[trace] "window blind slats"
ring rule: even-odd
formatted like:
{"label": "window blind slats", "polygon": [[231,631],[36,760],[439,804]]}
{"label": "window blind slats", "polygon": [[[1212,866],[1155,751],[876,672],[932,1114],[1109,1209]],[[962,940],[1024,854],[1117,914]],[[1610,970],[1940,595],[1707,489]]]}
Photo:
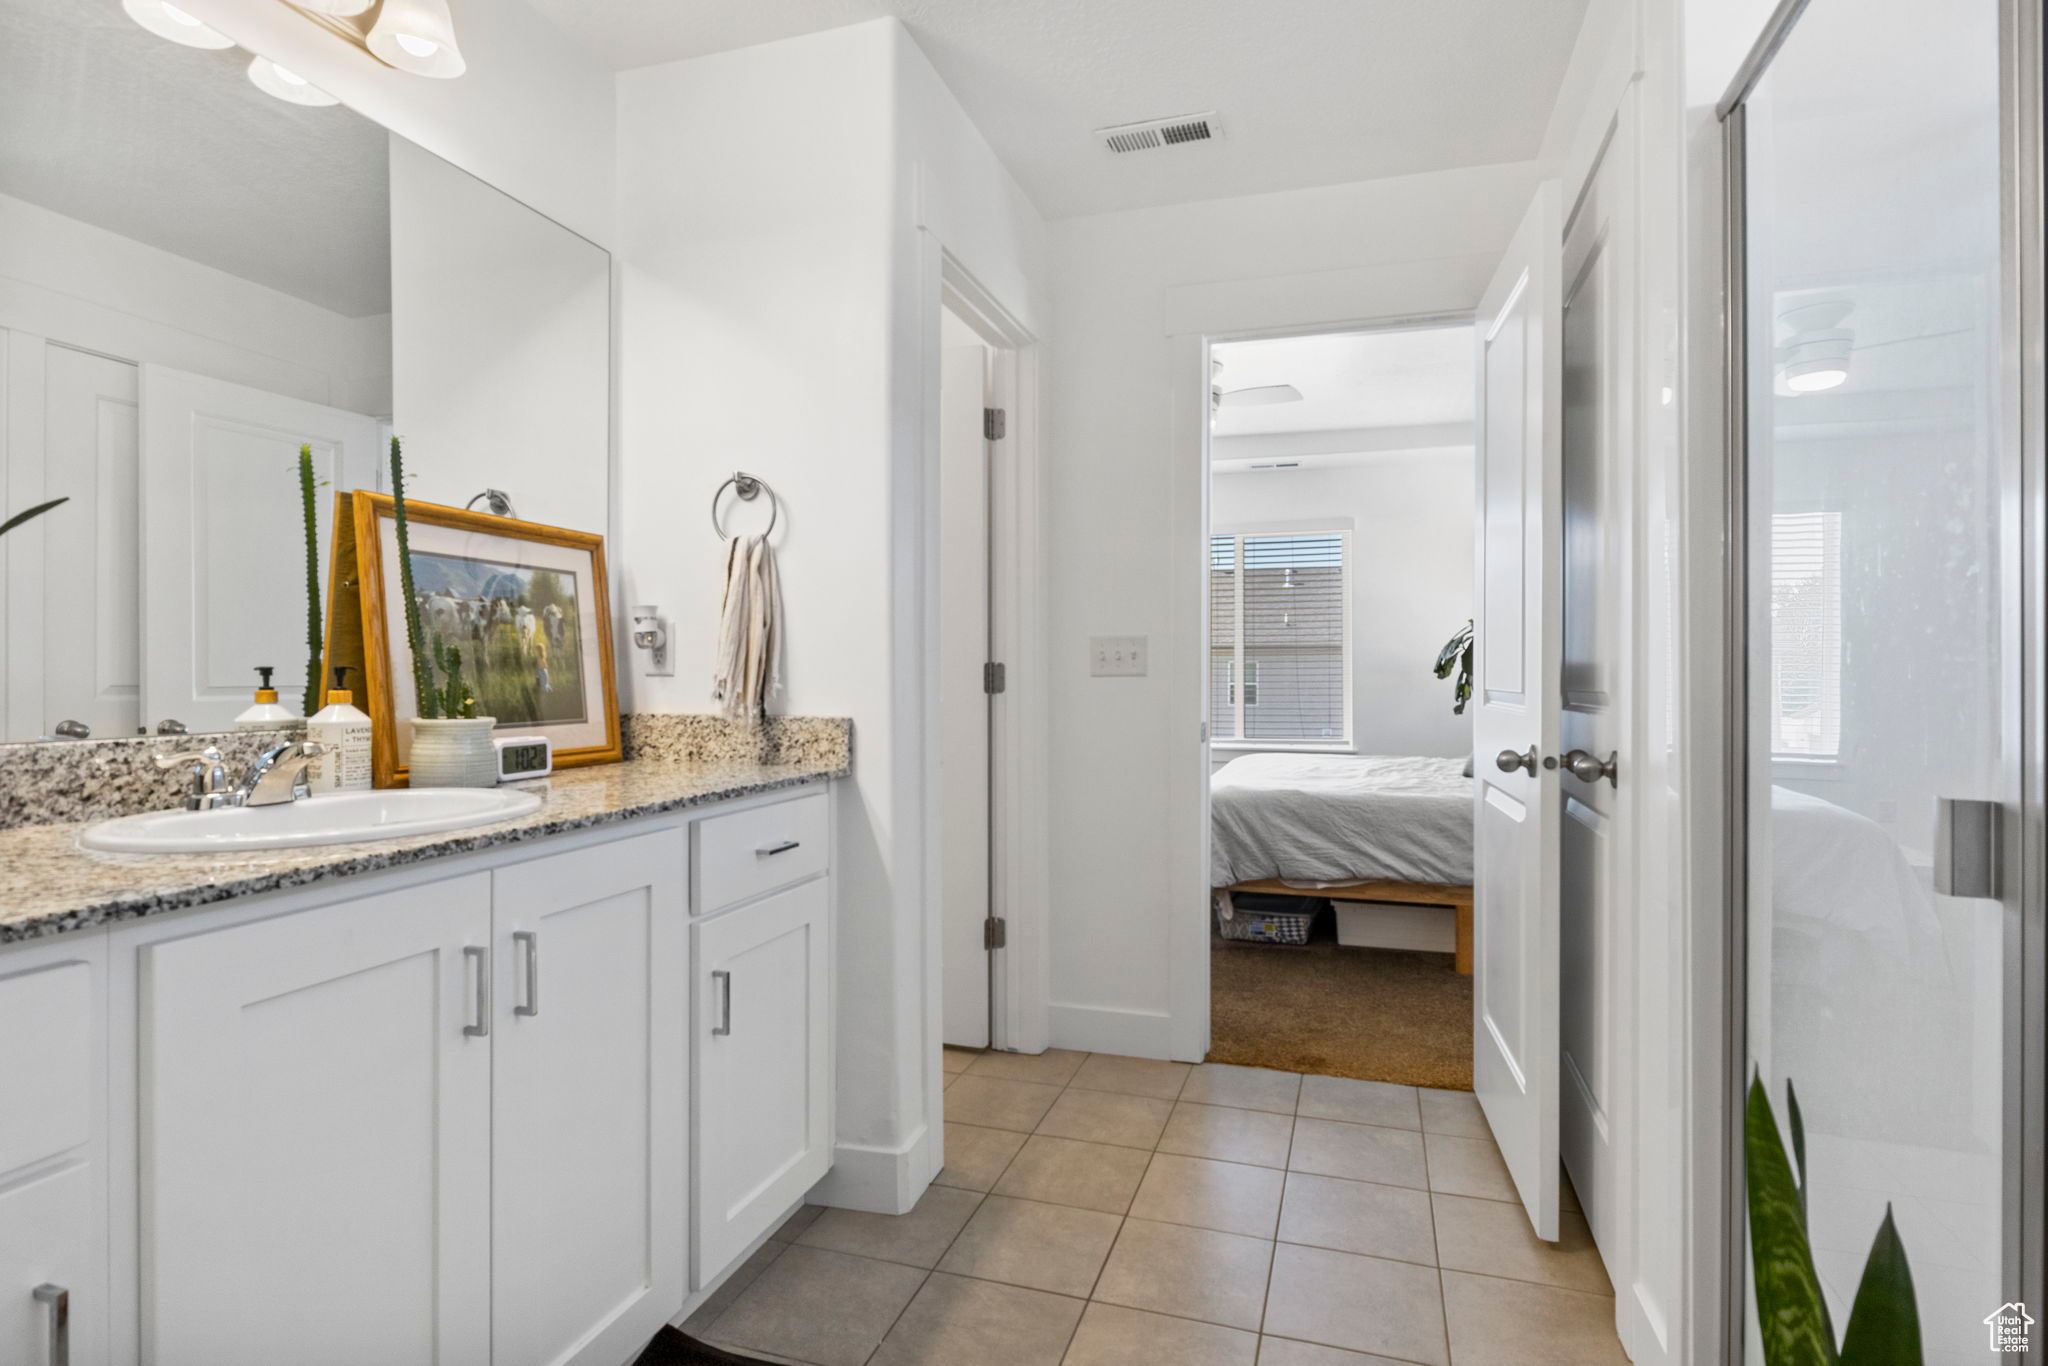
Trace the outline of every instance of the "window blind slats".
{"label": "window blind slats", "polygon": [[1348,539],[1342,532],[1280,535],[1216,535],[1211,542],[1211,732],[1218,738],[1340,742],[1348,737],[1347,658],[1349,633],[1345,601],[1345,560]]}
{"label": "window blind slats", "polygon": [[1840,754],[1842,627],[1841,562],[1841,515],[1837,512],[1773,513],[1771,525],[1771,679],[1772,750],[1775,754],[1807,758],[1836,758]]}

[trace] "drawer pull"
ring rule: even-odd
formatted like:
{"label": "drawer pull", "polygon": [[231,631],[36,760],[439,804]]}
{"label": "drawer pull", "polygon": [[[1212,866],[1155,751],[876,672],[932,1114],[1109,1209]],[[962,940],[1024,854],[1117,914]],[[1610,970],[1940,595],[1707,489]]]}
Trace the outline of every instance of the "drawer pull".
{"label": "drawer pull", "polygon": [[69,1293],[66,1288],[46,1283],[36,1287],[32,1293],[35,1300],[47,1307],[48,1326],[47,1337],[49,1366],[69,1366]]}
{"label": "drawer pull", "polygon": [[731,973],[726,970],[716,970],[711,974],[715,984],[720,988],[721,1004],[721,1022],[711,1030],[712,1036],[728,1036],[732,1033],[731,1024],[732,994]]}
{"label": "drawer pull", "polygon": [[771,857],[795,850],[800,847],[800,840],[789,839],[766,847],[756,848],[757,857]]}
{"label": "drawer pull", "polygon": [[525,1001],[514,1006],[514,1015],[534,1017],[539,1014],[539,965],[538,934],[533,931],[519,931],[511,935],[515,945],[524,945],[524,981]]}
{"label": "drawer pull", "polygon": [[464,1026],[463,1034],[468,1037],[488,1037],[490,1033],[490,1018],[492,1007],[492,991],[488,948],[467,945],[463,950],[466,960],[473,961],[475,977],[475,1022]]}

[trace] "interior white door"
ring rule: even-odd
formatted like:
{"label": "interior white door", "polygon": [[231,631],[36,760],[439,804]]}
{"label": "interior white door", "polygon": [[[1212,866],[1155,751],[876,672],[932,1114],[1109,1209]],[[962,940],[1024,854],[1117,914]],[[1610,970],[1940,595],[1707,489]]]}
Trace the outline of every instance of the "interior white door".
{"label": "interior white door", "polygon": [[491,1356],[491,1038],[465,1032],[490,1020],[481,1010],[490,934],[490,876],[477,873],[149,946],[143,951],[141,1133],[143,1360],[249,1366],[304,1359],[402,1366],[486,1366]]}
{"label": "interior white door", "polygon": [[52,343],[45,344],[44,488],[50,497],[67,496],[71,501],[45,517],[42,564],[44,591],[42,714],[37,733],[47,734],[65,718],[85,722],[95,737],[133,735],[140,724],[139,635],[137,370],[135,365]]}
{"label": "interior white door", "polygon": [[698,1289],[719,1275],[822,1177],[830,1165],[832,1142],[829,1063],[829,883],[823,877],[694,925],[692,1158],[693,1280]]}
{"label": "interior white door", "polygon": [[333,499],[336,492],[375,486],[379,424],[370,417],[146,363],[141,367],[142,621],[142,717],[146,725],[177,718],[194,731],[225,729],[250,702],[260,665],[273,667],[282,703],[298,706],[306,683],[304,540],[297,463],[300,446],[310,446],[320,487],[316,496],[322,593],[326,592]]}
{"label": "interior white door", "polygon": [[1632,884],[1629,808],[1621,796],[1629,715],[1624,623],[1628,604],[1630,474],[1622,459],[1632,414],[1630,224],[1633,118],[1625,109],[1565,232],[1563,251],[1562,630],[1560,714],[1560,1153],[1598,1245],[1612,1262],[1622,1256],[1626,1225],[1621,1163],[1633,1117],[1623,1080],[1631,1075],[1629,1040],[1618,1024],[1629,987],[1621,965],[1633,958],[1633,935],[1621,916],[1616,890]]}
{"label": "interior white door", "polygon": [[1558,685],[1561,650],[1561,387],[1561,229],[1558,187],[1542,185],[1485,294],[1477,318],[1477,553],[1475,607],[1475,884],[1474,1087],[1538,1237],[1557,1239],[1559,1199],[1559,868]]}
{"label": "interior white door", "polygon": [[494,871],[493,1200],[494,1366],[629,1361],[686,1298],[686,899],[683,833],[672,829]]}
{"label": "interior white door", "polygon": [[[983,432],[988,352],[977,342],[956,341],[946,346],[941,367],[940,511],[939,540],[941,857],[944,1043],[978,1049],[990,1044],[990,951],[985,947],[984,926],[990,912],[990,714],[982,667],[992,658],[989,629],[988,443]],[[948,330],[967,331],[947,315]]]}

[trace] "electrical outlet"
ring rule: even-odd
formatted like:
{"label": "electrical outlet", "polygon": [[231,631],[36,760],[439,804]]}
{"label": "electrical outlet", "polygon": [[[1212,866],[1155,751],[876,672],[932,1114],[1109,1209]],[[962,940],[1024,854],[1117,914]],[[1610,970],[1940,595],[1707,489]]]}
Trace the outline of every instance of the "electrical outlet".
{"label": "electrical outlet", "polygon": [[1144,676],[1147,671],[1148,646],[1146,636],[1103,636],[1090,638],[1090,674],[1097,677]]}

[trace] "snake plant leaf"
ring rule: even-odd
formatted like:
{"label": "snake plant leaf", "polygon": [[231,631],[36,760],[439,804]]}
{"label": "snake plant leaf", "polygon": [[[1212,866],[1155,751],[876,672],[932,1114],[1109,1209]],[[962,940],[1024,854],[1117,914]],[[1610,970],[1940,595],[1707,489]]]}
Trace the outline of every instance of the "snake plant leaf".
{"label": "snake plant leaf", "polygon": [[1922,1342],[1913,1283],[1905,1251],[1889,1207],[1871,1248],[1852,1308],[1839,1358],[1840,1366],[1923,1366]]}
{"label": "snake plant leaf", "polygon": [[30,507],[0,523],[0,535],[1,535],[70,500],[67,495]]}
{"label": "snake plant leaf", "polygon": [[1822,1289],[1814,1267],[1797,1186],[1763,1085],[1759,1076],[1752,1081],[1745,1113],[1745,1153],[1747,1161],[1747,1199],[1758,1324],[1766,1366],[1839,1366]]}

